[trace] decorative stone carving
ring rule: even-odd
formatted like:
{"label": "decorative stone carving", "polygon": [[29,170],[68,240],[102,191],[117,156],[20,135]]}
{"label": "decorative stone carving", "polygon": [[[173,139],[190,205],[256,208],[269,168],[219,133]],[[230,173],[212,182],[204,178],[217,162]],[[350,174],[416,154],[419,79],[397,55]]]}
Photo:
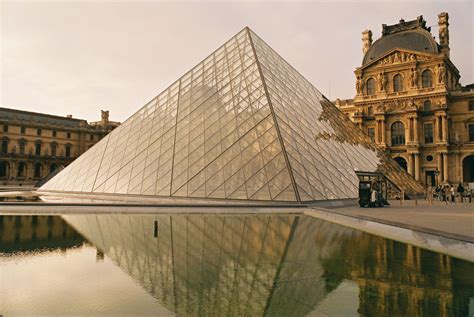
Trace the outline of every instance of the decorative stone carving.
{"label": "decorative stone carving", "polygon": [[379,90],[379,91],[384,92],[386,87],[387,82],[387,78],[385,74],[384,73],[380,73],[377,78],[378,78]]}
{"label": "decorative stone carving", "polygon": [[418,86],[418,73],[416,69],[417,68],[412,68],[412,70],[410,76],[410,83],[412,88],[417,88]]}
{"label": "decorative stone carving", "polygon": [[357,76],[356,85],[356,89],[357,95],[360,95],[362,92],[362,88],[363,84],[361,80],[360,76]]}
{"label": "decorative stone carving", "polygon": [[437,68],[437,75],[438,83],[441,84],[445,84],[446,80],[446,72],[445,68],[443,64],[440,64]]}
{"label": "decorative stone carving", "polygon": [[378,62],[378,65],[388,65],[396,63],[400,63],[416,61],[422,61],[430,59],[426,56],[413,54],[414,53],[402,52],[398,52],[398,51],[394,53],[389,55],[382,59]]}
{"label": "decorative stone carving", "polygon": [[385,104],[382,102],[377,106],[376,110],[377,108],[377,113],[384,113],[386,110]]}

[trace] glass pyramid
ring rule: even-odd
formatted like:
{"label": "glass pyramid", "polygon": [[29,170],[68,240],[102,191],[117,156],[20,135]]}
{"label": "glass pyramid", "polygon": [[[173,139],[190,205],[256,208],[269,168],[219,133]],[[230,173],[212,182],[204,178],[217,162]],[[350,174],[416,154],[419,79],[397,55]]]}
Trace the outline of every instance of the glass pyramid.
{"label": "glass pyramid", "polygon": [[394,183],[407,192],[418,193],[424,189],[384,153],[371,144],[371,140],[322,95],[319,91],[252,31],[245,28],[133,115],[117,128],[39,189],[40,192],[86,193],[237,200],[300,202],[333,199],[355,198],[358,194],[358,179],[354,171],[378,171],[383,173]]}

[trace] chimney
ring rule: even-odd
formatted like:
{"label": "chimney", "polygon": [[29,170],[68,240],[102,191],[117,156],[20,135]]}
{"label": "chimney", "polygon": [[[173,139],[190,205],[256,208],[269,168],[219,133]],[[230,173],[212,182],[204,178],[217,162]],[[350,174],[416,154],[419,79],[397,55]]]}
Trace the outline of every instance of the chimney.
{"label": "chimney", "polygon": [[72,118],[72,114],[69,114],[65,117],[69,118]]}
{"label": "chimney", "polygon": [[362,32],[363,51],[364,55],[367,52],[372,44],[372,34],[371,30],[366,30]]}
{"label": "chimney", "polygon": [[448,58],[450,57],[449,38],[449,16],[447,12],[443,12],[438,15],[439,35],[439,41],[441,52],[445,54]]}

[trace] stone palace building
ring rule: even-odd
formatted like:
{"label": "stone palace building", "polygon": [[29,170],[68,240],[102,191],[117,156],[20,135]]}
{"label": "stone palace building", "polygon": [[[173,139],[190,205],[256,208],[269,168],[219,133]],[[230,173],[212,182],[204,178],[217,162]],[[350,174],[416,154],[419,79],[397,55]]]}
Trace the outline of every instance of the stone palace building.
{"label": "stone palace building", "polygon": [[439,37],[437,43],[422,16],[412,21],[401,21],[394,25],[382,25],[382,36],[373,43],[371,30],[362,31],[363,51],[364,55],[362,65],[355,70],[356,84],[356,95],[354,99],[343,100],[337,99],[335,104],[346,114],[377,144],[382,147],[417,180],[428,187],[443,183],[457,184],[461,182],[470,183],[474,182],[474,83],[463,87],[460,83],[460,72],[450,59],[449,32],[449,14],[444,12],[438,15]]}
{"label": "stone palace building", "polygon": [[62,166],[66,166],[92,146],[112,130],[120,124],[109,120],[109,111],[102,111],[101,121],[88,123],[86,120],[73,118],[69,115],[65,117],[5,108],[0,108],[0,138],[1,142],[0,155],[0,187],[5,186],[11,187],[18,186],[31,186],[41,180],[56,169]]}

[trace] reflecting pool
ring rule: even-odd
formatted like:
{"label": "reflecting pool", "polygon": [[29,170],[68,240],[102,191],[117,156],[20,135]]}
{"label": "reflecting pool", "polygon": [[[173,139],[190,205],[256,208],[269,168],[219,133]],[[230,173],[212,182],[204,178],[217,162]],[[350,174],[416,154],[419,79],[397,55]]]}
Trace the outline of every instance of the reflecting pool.
{"label": "reflecting pool", "polygon": [[474,264],[413,246],[386,239],[315,218],[292,214],[262,215],[132,215],[103,214],[99,215],[35,216],[0,216],[0,315],[28,314],[95,315],[263,316],[470,316],[474,309]]}

